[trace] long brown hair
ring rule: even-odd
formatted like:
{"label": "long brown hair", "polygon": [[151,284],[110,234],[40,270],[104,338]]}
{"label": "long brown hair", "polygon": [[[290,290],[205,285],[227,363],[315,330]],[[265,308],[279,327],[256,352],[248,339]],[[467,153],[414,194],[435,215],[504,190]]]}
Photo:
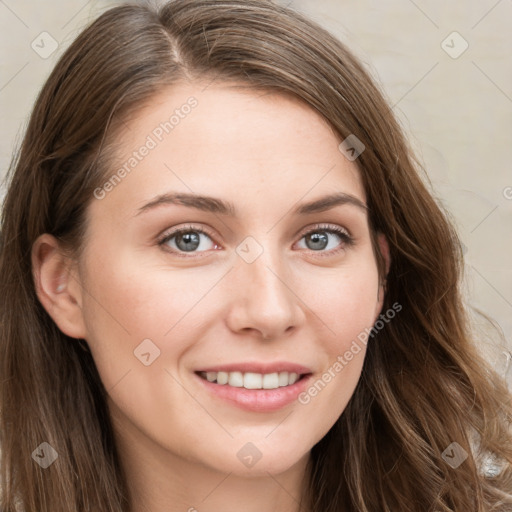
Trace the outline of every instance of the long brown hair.
{"label": "long brown hair", "polygon": [[[456,233],[417,172],[419,168],[390,109],[365,70],[345,46],[326,31],[294,11],[263,0],[175,0],[159,8],[130,4],[107,10],[79,35],[59,60],[36,101],[22,145],[10,166],[10,182],[2,213],[0,263],[0,361],[1,511],[14,512],[18,503],[26,512],[130,511],[126,480],[118,459],[103,386],[90,353],[59,330],[36,297],[30,259],[32,243],[44,232],[56,236],[77,258],[86,241],[87,210],[96,190],[112,173],[109,141],[115,141],[116,127],[165,87],[184,79],[219,80],[294,95],[324,116],[341,139],[354,134],[366,148],[356,161],[366,190],[371,234],[383,233],[389,242],[392,262],[387,279],[384,311],[397,302],[403,307],[396,319],[371,336],[360,381],[349,404],[332,429],[312,449],[305,497],[312,512],[508,511],[512,509],[512,441],[509,424],[512,413],[511,398],[504,383],[477,353],[460,293],[462,253]],[[44,441],[56,449],[59,458],[44,471],[31,456]],[[454,469],[441,454],[455,442],[470,455],[464,463]],[[483,472],[485,457],[494,457],[501,471]],[[384,265],[375,250],[382,277]]]}

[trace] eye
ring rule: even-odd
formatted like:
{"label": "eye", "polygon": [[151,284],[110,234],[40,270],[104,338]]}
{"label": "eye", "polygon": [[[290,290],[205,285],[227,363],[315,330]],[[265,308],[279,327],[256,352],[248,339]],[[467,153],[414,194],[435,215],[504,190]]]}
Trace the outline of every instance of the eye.
{"label": "eye", "polygon": [[213,248],[215,249],[219,247],[212,239],[208,233],[203,229],[189,226],[174,230],[166,235],[157,243],[161,246],[167,246],[174,253],[182,257],[182,252],[204,252]]}
{"label": "eye", "polygon": [[[166,246],[167,250],[178,256],[187,257],[186,253],[201,253],[206,252],[212,249],[218,249],[221,247],[212,240],[212,236],[204,229],[190,225],[176,229],[164,235],[158,242],[158,246]],[[319,225],[303,234],[300,240],[306,240],[306,247],[302,247],[314,252],[334,254],[354,244],[354,240],[346,229],[333,225]]]}
{"label": "eye", "polygon": [[303,234],[301,242],[304,238],[306,247],[304,248],[317,252],[337,253],[339,251],[354,244],[354,240],[348,232],[348,231],[341,227],[328,225],[319,225]]}

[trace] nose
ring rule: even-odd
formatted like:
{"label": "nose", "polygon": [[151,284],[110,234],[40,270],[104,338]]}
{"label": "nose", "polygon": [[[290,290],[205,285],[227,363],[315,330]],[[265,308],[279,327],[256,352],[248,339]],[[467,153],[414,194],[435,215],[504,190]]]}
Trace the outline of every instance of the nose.
{"label": "nose", "polygon": [[294,293],[289,271],[287,272],[284,263],[279,263],[279,257],[271,258],[266,250],[262,255],[250,264],[239,258],[230,276],[230,289],[232,293],[227,319],[228,327],[235,333],[251,333],[265,339],[276,339],[288,335],[302,325],[305,319],[304,302]]}

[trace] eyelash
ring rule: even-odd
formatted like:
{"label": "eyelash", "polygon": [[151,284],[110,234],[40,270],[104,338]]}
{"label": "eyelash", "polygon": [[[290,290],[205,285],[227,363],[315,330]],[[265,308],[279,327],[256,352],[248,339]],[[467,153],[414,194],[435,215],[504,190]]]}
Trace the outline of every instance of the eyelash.
{"label": "eyelash", "polygon": [[[336,234],[341,240],[341,244],[338,248],[327,251],[319,251],[309,250],[309,252],[317,253],[320,257],[327,256],[332,256],[347,247],[353,246],[355,242],[354,238],[345,229],[334,225],[321,224],[301,234],[300,240],[312,233],[325,232]],[[190,232],[194,232],[206,235],[213,241],[213,236],[208,230],[190,225],[189,225],[182,228],[177,229],[169,233],[164,234],[163,237],[158,240],[158,245],[163,247],[165,244],[178,235]],[[166,250],[180,257],[189,258],[195,258],[193,250],[189,253],[192,255],[186,255],[186,251],[178,251],[168,248]],[[201,251],[197,254],[210,251]]]}

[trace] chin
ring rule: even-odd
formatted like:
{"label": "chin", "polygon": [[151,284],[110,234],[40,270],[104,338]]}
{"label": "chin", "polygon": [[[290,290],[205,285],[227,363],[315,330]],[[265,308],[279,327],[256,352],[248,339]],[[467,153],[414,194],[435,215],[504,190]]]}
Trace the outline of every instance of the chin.
{"label": "chin", "polygon": [[293,446],[286,447],[280,446],[274,446],[267,441],[263,447],[263,441],[259,443],[257,441],[254,443],[250,442],[244,443],[233,451],[228,451],[221,455],[217,455],[208,465],[216,470],[243,477],[268,477],[269,473],[273,475],[284,473],[288,471],[297,465],[304,465],[309,457],[310,450],[309,448]]}

